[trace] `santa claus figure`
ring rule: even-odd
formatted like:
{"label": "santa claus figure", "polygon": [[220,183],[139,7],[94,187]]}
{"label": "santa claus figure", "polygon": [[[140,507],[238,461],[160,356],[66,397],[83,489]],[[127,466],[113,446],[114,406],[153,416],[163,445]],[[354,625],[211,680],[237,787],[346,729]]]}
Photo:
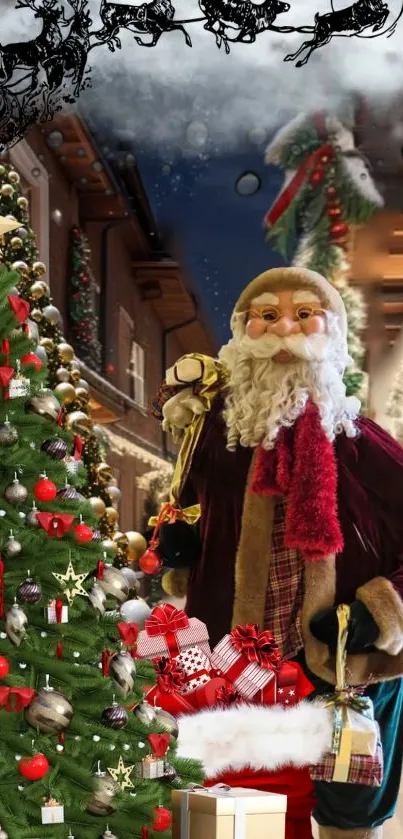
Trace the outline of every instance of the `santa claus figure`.
{"label": "santa claus figure", "polygon": [[381,788],[337,783],[317,783],[315,816],[323,839],[381,839],[383,823],[393,815],[400,783],[403,734],[403,449],[379,427],[361,416],[358,400],[346,396],[343,375],[349,363],[346,315],[341,297],[325,278],[308,270],[296,267],[268,270],[254,279],[241,294],[231,318],[232,338],[220,351],[218,361],[208,360],[214,367],[218,384],[214,398],[202,399],[205,376],[203,357],[184,357],[168,374],[160,404],[164,425],[178,437],[197,414],[205,418],[179,498],[182,508],[199,503],[202,515],[194,527],[183,521],[162,524],[159,552],[170,572],[172,594],[180,594],[186,576],[187,613],[207,623],[213,645],[238,624],[254,623],[273,631],[284,658],[300,662],[318,694],[330,693],[335,681],[335,654],[338,630],[336,607],[342,603],[351,604],[347,666],[349,685],[369,685],[365,692],[372,698],[382,737],[385,759],[385,776]]}

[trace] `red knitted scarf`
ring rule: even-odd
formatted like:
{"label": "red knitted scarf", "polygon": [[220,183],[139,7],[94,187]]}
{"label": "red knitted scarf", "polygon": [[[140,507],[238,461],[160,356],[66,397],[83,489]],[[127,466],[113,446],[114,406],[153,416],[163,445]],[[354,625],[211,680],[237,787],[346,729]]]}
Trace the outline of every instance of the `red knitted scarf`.
{"label": "red knitted scarf", "polygon": [[287,507],[285,529],[285,544],[287,548],[299,550],[307,561],[318,560],[341,551],[343,547],[343,539],[337,513],[337,467],[334,446],[327,438],[321,424],[318,409],[311,402],[291,429],[282,429],[274,449],[267,452],[260,446],[257,454],[251,488],[252,493],[267,495],[287,495]]}

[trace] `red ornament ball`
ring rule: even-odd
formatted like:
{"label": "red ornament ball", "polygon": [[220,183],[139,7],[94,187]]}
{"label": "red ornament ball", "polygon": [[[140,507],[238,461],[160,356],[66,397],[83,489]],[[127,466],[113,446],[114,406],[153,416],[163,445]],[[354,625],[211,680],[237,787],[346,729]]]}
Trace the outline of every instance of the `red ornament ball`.
{"label": "red ornament ball", "polygon": [[4,678],[8,675],[9,671],[9,663],[6,657],[2,656],[0,656],[0,678]]}
{"label": "red ornament ball", "polygon": [[106,367],[106,371],[107,375],[111,375],[115,372],[115,368],[114,364],[110,363],[108,363]]}
{"label": "red ornament ball", "polygon": [[47,478],[41,478],[34,487],[33,490],[36,500],[44,502],[49,502],[55,499],[57,494],[57,489],[56,485],[52,481]]}
{"label": "red ornament ball", "polygon": [[310,177],[310,182],[312,186],[316,186],[320,184],[324,177],[324,171],[323,167],[319,167],[315,169],[314,169]]}
{"label": "red ornament ball", "polygon": [[18,765],[19,772],[25,778],[33,781],[42,779],[46,775],[49,770],[49,763],[46,757],[42,753],[38,753],[32,758],[22,758]]}
{"label": "red ornament ball", "polygon": [[152,825],[152,829],[156,832],[161,832],[165,831],[169,829],[172,823],[172,815],[170,810],[164,807],[156,807],[154,810],[154,820]]}
{"label": "red ornament ball", "polygon": [[73,532],[76,540],[80,543],[85,543],[91,541],[93,537],[93,533],[92,528],[84,523],[80,523],[73,528]]}
{"label": "red ornament ball", "polygon": [[337,222],[331,225],[330,230],[330,234],[331,238],[336,239],[341,239],[347,234],[348,230],[348,226],[345,222],[341,221],[342,222]]}
{"label": "red ornament ball", "polygon": [[157,554],[153,549],[149,548],[142,556],[139,561],[139,568],[143,573],[152,575],[157,573],[162,567],[162,562],[160,558]]}
{"label": "red ornament ball", "polygon": [[341,207],[337,206],[329,206],[327,212],[328,217],[331,219],[339,218],[342,213]]}
{"label": "red ornament ball", "polygon": [[327,188],[327,195],[329,198],[333,198],[336,196],[337,192],[337,190],[335,186],[331,185]]}
{"label": "red ornament ball", "polygon": [[42,361],[35,353],[31,352],[25,355],[21,358],[21,362],[23,366],[33,365],[38,373],[42,367]]}

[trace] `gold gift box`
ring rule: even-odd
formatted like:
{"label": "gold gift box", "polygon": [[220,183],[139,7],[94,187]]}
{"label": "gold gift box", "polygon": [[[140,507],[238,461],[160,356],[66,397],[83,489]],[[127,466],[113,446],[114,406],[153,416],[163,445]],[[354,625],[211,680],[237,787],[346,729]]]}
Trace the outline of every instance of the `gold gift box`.
{"label": "gold gift box", "polygon": [[262,839],[266,837],[273,839],[285,839],[285,821],[288,797],[244,788],[232,788],[227,792],[200,789],[195,791],[172,790],[173,825],[172,830],[172,839]]}
{"label": "gold gift box", "polygon": [[377,753],[378,735],[377,727],[374,720],[351,708],[345,707],[343,710],[343,728],[350,731],[351,741],[351,753],[353,754],[373,757]]}

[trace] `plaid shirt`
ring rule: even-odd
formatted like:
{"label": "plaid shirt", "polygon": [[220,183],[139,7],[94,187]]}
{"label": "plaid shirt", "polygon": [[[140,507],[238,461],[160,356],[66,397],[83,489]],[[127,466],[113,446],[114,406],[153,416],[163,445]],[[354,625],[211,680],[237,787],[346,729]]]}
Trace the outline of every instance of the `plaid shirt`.
{"label": "plaid shirt", "polygon": [[294,657],[303,646],[300,622],[300,615],[303,599],[303,562],[297,551],[287,549],[284,544],[286,502],[284,498],[279,498],[276,504],[274,516],[272,540],[272,552],[270,565],[264,617],[264,628],[272,630],[281,654],[285,660]]}

